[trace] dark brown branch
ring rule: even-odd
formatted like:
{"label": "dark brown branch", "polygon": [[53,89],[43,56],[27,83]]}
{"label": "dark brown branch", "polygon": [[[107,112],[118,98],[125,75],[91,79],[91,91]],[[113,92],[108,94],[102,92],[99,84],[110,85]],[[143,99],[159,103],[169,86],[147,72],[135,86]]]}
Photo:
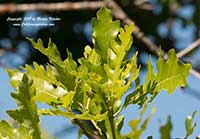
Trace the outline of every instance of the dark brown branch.
{"label": "dark brown branch", "polygon": [[98,136],[100,135],[96,135],[95,131],[92,133],[89,132],[80,120],[76,119],[73,120],[75,124],[77,124],[80,128],[81,130],[84,134],[85,135],[90,139],[100,139],[102,138]]}
{"label": "dark brown branch", "polygon": [[7,13],[23,12],[28,11],[34,10],[41,11],[60,11],[77,10],[87,10],[85,9],[91,10],[95,10],[105,5],[106,4],[102,1],[85,1],[81,2],[70,2],[52,3],[41,3],[23,4],[14,4],[16,3],[2,4],[0,6],[0,14]]}

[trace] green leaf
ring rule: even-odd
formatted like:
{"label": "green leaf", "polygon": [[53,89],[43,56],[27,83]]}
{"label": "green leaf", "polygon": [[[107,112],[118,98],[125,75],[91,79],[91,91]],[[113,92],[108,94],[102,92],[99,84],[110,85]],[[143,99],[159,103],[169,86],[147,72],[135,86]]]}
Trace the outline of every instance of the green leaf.
{"label": "green leaf", "polygon": [[143,86],[140,85],[140,83],[139,78],[135,81],[139,83],[136,84],[135,90],[131,93],[126,96],[123,106],[123,110],[124,109],[130,104],[137,104],[142,107],[145,102],[146,102],[148,93],[145,93],[143,90]]}
{"label": "green leaf", "polygon": [[155,81],[157,84],[156,88],[156,92],[158,92],[164,90],[165,90],[170,94],[179,86],[186,86],[186,79],[189,73],[190,68],[191,70],[191,65],[189,64],[185,64],[179,60],[178,59],[176,56],[175,51],[174,49],[171,49],[168,54],[168,60],[166,61],[164,61],[161,55],[158,60],[156,65],[157,67],[157,74],[155,75],[153,71],[153,68],[150,62],[148,64],[148,71],[145,82],[144,87],[144,92],[147,87],[149,83],[150,82]]}
{"label": "green leaf", "polygon": [[35,49],[37,49],[42,53],[48,57],[51,63],[56,63],[60,65],[62,65],[62,60],[59,52],[55,44],[55,43],[52,42],[50,38],[49,41],[48,46],[47,48],[43,47],[43,43],[41,39],[38,39],[37,43],[31,38],[27,38],[32,44]]}
{"label": "green leaf", "polygon": [[136,54],[132,56],[132,57],[126,64],[123,69],[118,70],[120,71],[119,79],[115,78],[118,76],[113,74],[115,72],[111,69],[110,69],[108,65],[104,65],[105,71],[107,71],[106,73],[109,79],[109,80],[102,85],[101,88],[103,91],[104,92],[112,92],[112,96],[117,100],[121,99],[122,95],[124,95],[126,92],[130,87],[133,81],[138,77],[139,73],[140,67],[138,69],[137,64],[137,52]]}
{"label": "green leaf", "polygon": [[112,21],[112,15],[110,10],[104,7],[105,8],[101,8],[97,13],[97,18],[93,18],[92,21],[93,31],[94,45],[95,45],[94,47],[97,53],[101,56],[102,60],[106,62],[107,61],[108,53],[108,49],[111,48],[111,41],[115,39],[119,32],[120,26],[120,20]]}
{"label": "green leaf", "polygon": [[97,66],[101,64],[101,56],[97,53],[96,53],[95,49],[93,49],[89,46],[87,45],[85,48],[84,55],[85,59],[91,63],[89,64],[97,65]]}
{"label": "green leaf", "polygon": [[35,90],[32,85],[32,81],[28,79],[27,75],[25,74],[24,74],[21,82],[20,82],[18,91],[15,92],[17,93],[11,93],[12,97],[16,100],[18,107],[18,109],[16,110],[10,110],[6,112],[11,116],[11,117],[19,122],[21,126],[28,128],[33,137],[33,139],[38,139],[42,138],[40,136],[39,122],[39,118],[37,114],[37,106],[36,106],[34,98],[35,94]]}
{"label": "green leaf", "polygon": [[145,104],[145,105],[141,111],[140,114],[139,118],[134,119],[129,122],[129,126],[130,125],[132,129],[131,132],[130,132],[127,134],[123,136],[126,137],[129,139],[140,139],[141,136],[144,131],[145,131],[148,124],[151,118],[155,112],[155,108],[153,109],[152,110],[149,116],[143,121],[142,120],[143,115],[147,108],[147,104]]}
{"label": "green leaf", "polygon": [[67,48],[67,55],[68,57],[64,60],[63,64],[68,67],[68,70],[72,71],[77,69],[77,64],[73,59],[72,54]]}
{"label": "green leaf", "polygon": [[102,114],[93,115],[89,114],[89,111],[86,112],[82,114],[75,114],[71,112],[68,112],[57,109],[39,109],[38,111],[39,115],[43,115],[58,116],[63,116],[68,118],[72,120],[74,119],[85,120],[91,120],[100,121],[104,120],[107,116],[107,112],[106,112]]}
{"label": "green leaf", "polygon": [[171,118],[169,115],[166,123],[167,124],[162,125],[160,128],[160,133],[161,137],[159,138],[164,139],[171,139],[171,135],[172,127]]}
{"label": "green leaf", "polygon": [[49,66],[46,67],[47,71],[45,70],[43,66],[39,66],[38,64],[34,63],[34,69],[31,67],[27,65],[26,64],[25,70],[26,70],[29,77],[29,78],[33,80],[33,86],[36,90],[36,95],[35,99],[40,102],[46,103],[50,104],[51,102],[55,102],[57,99],[61,97],[67,93],[67,90],[65,90],[62,84],[58,81],[57,80],[55,76],[55,73],[51,70]]}
{"label": "green leaf", "polygon": [[186,133],[185,138],[186,138],[192,135],[193,132],[196,126],[196,123],[192,124],[194,118],[197,112],[198,111],[194,111],[192,115],[193,116],[188,116],[185,120],[185,125]]}
{"label": "green leaf", "polygon": [[[49,66],[46,67],[46,71],[43,66],[39,66],[38,64],[34,62],[32,67],[28,65],[25,66],[25,68],[22,68],[27,71],[27,75],[33,82],[32,88],[33,87],[34,87],[36,91],[35,99],[40,102],[45,103],[51,104],[51,102],[53,102],[57,101],[57,99],[61,97],[67,93],[67,90],[65,90],[62,84],[58,81],[57,80],[54,73],[50,68]],[[17,89],[20,81],[23,75],[24,74],[17,70],[7,70],[8,73],[11,79],[11,83],[13,86],[13,87]]]}
{"label": "green leaf", "polygon": [[62,104],[65,109],[68,109],[69,105],[71,105],[71,104],[73,100],[74,94],[76,94],[72,91],[69,92],[62,97],[61,96],[60,100]]}
{"label": "green leaf", "polygon": [[103,108],[102,107],[101,102],[102,104],[101,99],[102,99],[99,95],[95,95],[94,98],[90,99],[89,104],[89,109],[90,113],[95,114],[93,115],[100,114]]}
{"label": "green leaf", "polygon": [[170,94],[171,93],[179,86],[186,86],[186,79],[189,73],[190,68],[191,70],[191,65],[189,64],[185,64],[182,62],[176,57],[174,49],[171,49],[168,54],[169,56],[167,61],[163,60],[162,56],[161,55],[157,61],[157,74],[154,73],[153,68],[151,61],[148,62],[147,73],[144,85],[140,85],[139,77],[136,81],[136,86],[134,91],[128,95],[127,96],[124,103],[123,108],[125,108],[130,104],[137,104],[141,106],[147,101],[151,102],[160,91],[165,90]]}
{"label": "green leaf", "polygon": [[51,68],[53,71],[57,80],[63,84],[69,91],[74,89],[75,85],[75,76],[73,75],[74,71],[76,68],[76,63],[73,59],[71,54],[68,50],[67,52],[68,54],[68,58],[63,62],[60,56],[60,54],[58,50],[57,49],[56,45],[49,39],[48,47],[46,49],[43,45],[43,43],[41,39],[37,39],[39,40],[36,42],[32,39],[28,38],[28,40],[32,43],[33,47],[37,49],[42,53],[48,57],[50,61],[50,63],[54,65],[54,68],[52,65]]}
{"label": "green leaf", "polygon": [[12,70],[10,69],[6,69],[7,72],[10,78],[10,83],[15,90],[18,90],[18,86],[19,86],[21,80],[22,80],[24,73],[23,73],[16,69]]}
{"label": "green leaf", "polygon": [[132,34],[134,27],[133,23],[132,23],[128,25],[125,25],[124,29],[122,28],[120,28],[120,31],[117,39],[113,40],[112,39],[111,49],[109,49],[109,56],[108,54],[109,58],[109,63],[110,67],[117,69],[121,67],[122,62],[127,54],[128,51],[132,45],[133,40],[132,35]]}
{"label": "green leaf", "polygon": [[21,126],[18,128],[14,128],[10,126],[7,122],[3,120],[3,121],[0,122],[0,138],[3,139],[32,139],[32,137],[30,133],[29,134],[29,129],[26,128]]}
{"label": "green leaf", "polygon": [[10,127],[10,125],[5,121],[1,121],[0,124],[0,137],[3,138],[4,137],[5,138],[14,139],[16,135],[14,132],[14,129]]}

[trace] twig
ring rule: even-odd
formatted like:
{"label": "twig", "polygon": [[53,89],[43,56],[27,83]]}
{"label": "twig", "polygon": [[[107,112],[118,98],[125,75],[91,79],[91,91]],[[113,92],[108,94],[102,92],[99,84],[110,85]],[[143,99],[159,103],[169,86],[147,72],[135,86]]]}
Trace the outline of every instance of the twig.
{"label": "twig", "polygon": [[[136,24],[134,27],[133,36],[137,39],[144,43],[147,47],[147,48],[158,56],[160,55],[160,51],[163,52],[165,58],[166,56],[167,58],[167,53],[159,48],[158,46],[153,43],[150,39],[145,36],[144,35],[144,34]],[[112,9],[113,15],[117,18],[121,19],[125,24],[129,24],[134,21],[129,18],[126,14],[115,1],[111,0],[108,0],[107,3],[108,7],[110,7]],[[191,74],[200,79],[200,73],[193,69],[191,69],[190,72]],[[181,56],[177,57],[180,58],[180,57]]]}
{"label": "twig", "polygon": [[199,46],[200,46],[200,39],[197,39],[196,41],[191,44],[186,48],[182,50],[176,54],[178,58],[180,58],[186,55],[193,50]]}
{"label": "twig", "polygon": [[139,4],[138,8],[140,9],[148,11],[152,11],[153,10],[153,6],[149,4],[144,4],[140,6]]}
{"label": "twig", "polygon": [[85,1],[81,2],[69,2],[51,3],[41,3],[23,4],[14,4],[16,3],[2,4],[0,6],[0,14],[6,13],[10,13],[21,12],[34,10],[41,11],[59,11],[76,10],[83,10],[87,9],[91,10],[95,10],[105,5],[105,2],[101,1]]}
{"label": "twig", "polygon": [[133,2],[134,6],[135,6],[140,9],[147,10],[152,10],[153,8],[153,7],[149,2],[149,0],[136,0]]}
{"label": "twig", "polygon": [[193,69],[191,69],[190,72],[191,74],[200,79],[200,73],[197,71]]}

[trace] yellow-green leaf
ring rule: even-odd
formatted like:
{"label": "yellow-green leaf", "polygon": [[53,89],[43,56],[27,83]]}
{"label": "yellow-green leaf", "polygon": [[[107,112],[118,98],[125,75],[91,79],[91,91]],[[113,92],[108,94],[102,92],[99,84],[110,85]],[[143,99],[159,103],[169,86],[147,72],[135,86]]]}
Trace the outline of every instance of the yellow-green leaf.
{"label": "yellow-green leaf", "polygon": [[7,122],[3,120],[3,121],[0,122],[0,139],[34,139],[34,138],[31,134],[29,130],[30,130],[30,129],[20,126],[21,127],[15,128],[11,127]]}
{"label": "yellow-green leaf", "polygon": [[171,49],[168,54],[168,60],[166,61],[164,61],[161,55],[158,60],[156,65],[157,69],[157,74],[154,74],[153,69],[150,62],[148,64],[148,71],[145,82],[144,87],[147,87],[150,81],[155,81],[157,84],[156,88],[156,92],[158,92],[162,90],[166,90],[169,94],[173,92],[178,86],[185,86],[187,85],[186,80],[187,77],[191,68],[191,65],[189,64],[185,64],[176,57],[175,50],[173,49]]}
{"label": "yellow-green leaf", "polygon": [[107,61],[108,51],[109,48],[111,48],[111,41],[115,39],[119,32],[120,27],[120,23],[119,20],[113,21],[112,20],[112,15],[110,10],[104,7],[105,8],[101,8],[97,13],[97,18],[93,18],[92,21],[93,31],[94,45],[95,45],[94,47],[96,51],[101,57],[104,61]]}
{"label": "yellow-green leaf", "polygon": [[11,94],[14,99],[16,100],[18,107],[18,109],[14,110],[10,110],[6,112],[11,116],[11,117],[19,122],[22,126],[27,128],[30,132],[33,137],[33,139],[40,139],[40,133],[39,122],[39,118],[37,114],[37,106],[36,106],[34,98],[35,94],[35,90],[32,85],[32,81],[28,79],[27,75],[25,74],[24,73],[22,80],[19,85],[19,89],[14,93]]}
{"label": "yellow-green leaf", "polygon": [[68,118],[72,120],[74,119],[85,120],[91,120],[100,121],[104,120],[107,116],[107,112],[100,114],[93,115],[89,114],[89,111],[82,114],[76,114],[69,112],[64,111],[56,109],[41,109],[37,112],[41,115],[59,116],[63,116]]}

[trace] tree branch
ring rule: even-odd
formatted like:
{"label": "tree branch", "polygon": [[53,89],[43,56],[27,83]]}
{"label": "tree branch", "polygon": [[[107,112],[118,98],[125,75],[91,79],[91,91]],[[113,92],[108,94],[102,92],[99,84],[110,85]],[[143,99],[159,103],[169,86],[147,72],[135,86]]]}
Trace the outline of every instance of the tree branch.
{"label": "tree branch", "polygon": [[81,122],[80,120],[76,119],[72,120],[74,121],[74,123],[78,125],[84,134],[85,135],[90,139],[102,139],[97,135],[95,134],[95,130],[93,134],[91,134]]}
{"label": "tree branch", "polygon": [[85,1],[81,2],[69,2],[51,3],[40,3],[22,4],[14,4],[16,3],[2,4],[0,6],[0,14],[9,13],[22,12],[34,10],[41,11],[60,11],[77,10],[84,10],[88,9],[91,10],[95,10],[103,6],[105,6],[105,2],[101,1]]}
{"label": "tree branch", "polygon": [[176,54],[178,58],[180,58],[186,55],[193,50],[199,46],[200,46],[200,39],[197,39],[196,41],[191,44],[187,47]]}
{"label": "tree branch", "polygon": [[191,69],[190,72],[191,74],[200,79],[200,73],[197,71],[193,69]]}

